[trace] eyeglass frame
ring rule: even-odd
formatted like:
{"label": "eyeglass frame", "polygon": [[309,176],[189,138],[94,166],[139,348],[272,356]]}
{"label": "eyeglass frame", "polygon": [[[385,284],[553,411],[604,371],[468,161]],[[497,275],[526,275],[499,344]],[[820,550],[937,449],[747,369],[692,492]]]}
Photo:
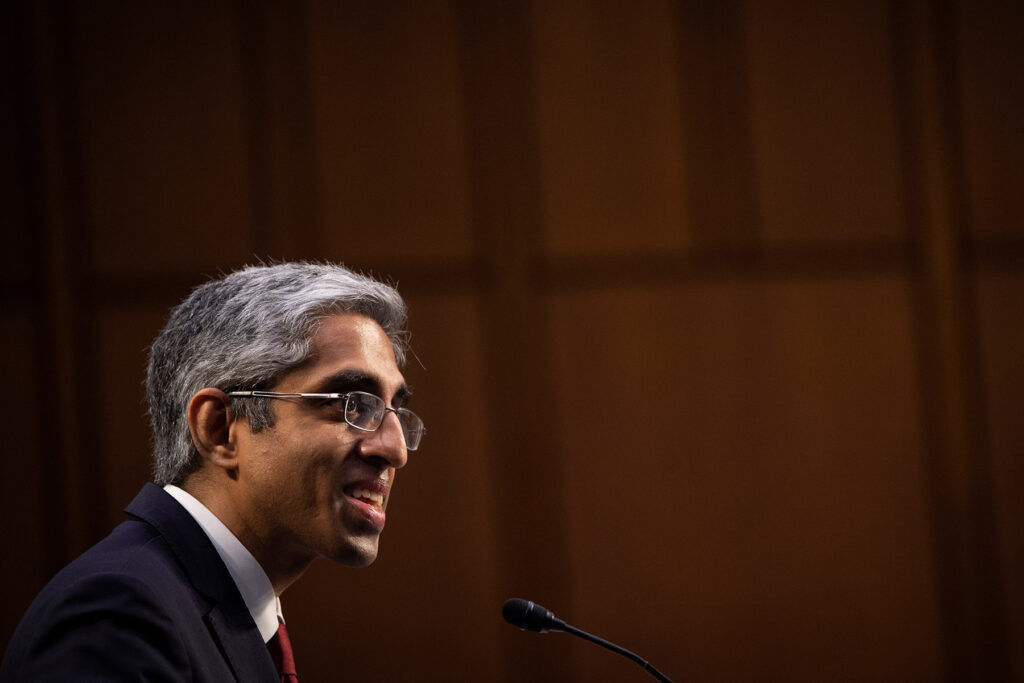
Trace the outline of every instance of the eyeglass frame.
{"label": "eyeglass frame", "polygon": [[[414,451],[418,449],[423,436],[427,431],[422,419],[414,412],[406,408],[395,408],[389,407],[384,399],[370,392],[356,390],[344,393],[319,393],[281,392],[254,390],[247,391],[234,391],[224,392],[231,398],[294,398],[332,400],[345,399],[345,406],[343,411],[343,418],[346,424],[358,430],[371,433],[377,431],[383,424],[387,412],[392,412],[396,414],[402,427],[403,438],[407,451]],[[372,429],[354,424],[348,419],[348,402],[353,394],[359,394],[375,398],[382,403],[384,412],[379,423]],[[408,433],[402,420],[402,414],[410,415],[420,422],[419,437],[414,445],[410,445]]]}

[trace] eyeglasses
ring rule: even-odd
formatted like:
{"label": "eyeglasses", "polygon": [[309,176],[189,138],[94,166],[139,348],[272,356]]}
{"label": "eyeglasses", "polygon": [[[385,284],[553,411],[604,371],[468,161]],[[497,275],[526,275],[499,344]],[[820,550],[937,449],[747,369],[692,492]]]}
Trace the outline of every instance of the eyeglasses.
{"label": "eyeglasses", "polygon": [[405,408],[390,408],[381,397],[366,392],[356,391],[341,394],[337,393],[294,393],[263,391],[233,391],[226,394],[231,397],[236,398],[260,397],[265,398],[290,398],[317,399],[334,405],[340,410],[347,424],[359,430],[370,432],[377,431],[389,411],[395,413],[402,428],[407,450],[414,451],[418,448],[423,435],[426,431],[422,420],[413,412]]}

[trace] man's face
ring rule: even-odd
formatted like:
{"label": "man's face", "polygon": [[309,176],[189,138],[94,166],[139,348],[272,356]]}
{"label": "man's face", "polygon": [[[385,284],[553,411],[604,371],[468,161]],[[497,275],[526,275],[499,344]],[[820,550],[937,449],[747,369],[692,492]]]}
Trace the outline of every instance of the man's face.
{"label": "man's face", "polygon": [[[407,451],[397,415],[389,412],[378,430],[369,433],[347,425],[337,403],[328,404],[315,399],[273,399],[274,426],[253,434],[243,422],[238,428],[240,505],[248,528],[245,534],[256,542],[259,555],[271,555],[274,563],[302,565],[321,555],[352,567],[366,566],[375,560],[395,471],[407,462]],[[325,318],[312,340],[312,357],[306,364],[286,375],[272,390],[281,392],[342,393],[357,390],[377,395],[393,408],[404,406],[410,394],[396,364],[391,343],[377,323],[362,315],[342,314]]]}

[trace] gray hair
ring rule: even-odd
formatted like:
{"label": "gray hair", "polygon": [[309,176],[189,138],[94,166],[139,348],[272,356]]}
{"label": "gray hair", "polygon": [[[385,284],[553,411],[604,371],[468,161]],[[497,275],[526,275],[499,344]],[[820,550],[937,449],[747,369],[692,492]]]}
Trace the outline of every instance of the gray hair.
{"label": "gray hair", "polygon": [[[392,343],[398,367],[404,366],[407,343],[406,305],[394,287],[335,264],[301,262],[251,266],[199,286],[173,310],[167,324],[150,348],[146,380],[146,392],[153,437],[154,479],[157,484],[180,483],[202,464],[187,425],[187,408],[192,397],[203,388],[213,387],[228,391],[272,388],[283,375],[310,358],[310,343],[323,317],[338,313],[358,313],[377,322]],[[231,411],[248,421],[253,432],[272,425],[272,414],[266,399],[233,400]]]}

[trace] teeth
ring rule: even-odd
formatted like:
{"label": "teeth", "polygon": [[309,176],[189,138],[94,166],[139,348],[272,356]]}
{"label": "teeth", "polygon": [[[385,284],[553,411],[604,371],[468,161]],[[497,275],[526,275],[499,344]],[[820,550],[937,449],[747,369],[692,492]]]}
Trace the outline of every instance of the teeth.
{"label": "teeth", "polygon": [[381,494],[362,489],[356,489],[352,491],[351,496],[374,504],[378,506],[382,506],[384,501],[383,495]]}

